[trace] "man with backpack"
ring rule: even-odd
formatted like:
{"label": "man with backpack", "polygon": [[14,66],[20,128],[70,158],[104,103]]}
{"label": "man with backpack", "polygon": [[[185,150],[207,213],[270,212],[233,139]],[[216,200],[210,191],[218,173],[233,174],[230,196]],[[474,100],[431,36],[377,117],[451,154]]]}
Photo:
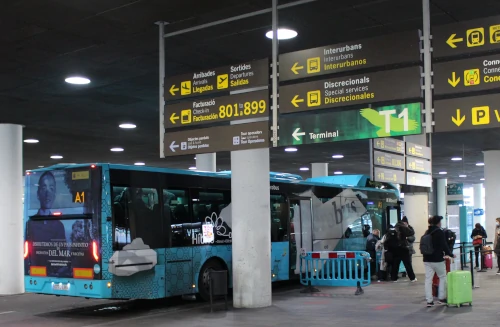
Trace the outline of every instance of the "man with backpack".
{"label": "man with backpack", "polygon": [[397,282],[399,269],[401,262],[403,262],[407,274],[411,282],[417,282],[411,263],[410,250],[407,238],[414,236],[414,231],[407,226],[402,222],[398,222],[394,228],[388,230],[384,246],[387,251],[386,254],[386,260],[389,256],[391,260],[391,279],[393,282]]}
{"label": "man with backpack", "polygon": [[444,231],[441,228],[441,224],[442,216],[435,216],[429,219],[430,226],[422,237],[420,241],[420,251],[423,256],[423,258],[425,269],[425,290],[427,303],[427,307],[431,307],[434,306],[434,300],[432,290],[432,285],[434,274],[438,275],[439,281],[438,296],[439,304],[446,304],[446,286],[447,278],[445,260],[445,256],[454,257],[448,246]]}

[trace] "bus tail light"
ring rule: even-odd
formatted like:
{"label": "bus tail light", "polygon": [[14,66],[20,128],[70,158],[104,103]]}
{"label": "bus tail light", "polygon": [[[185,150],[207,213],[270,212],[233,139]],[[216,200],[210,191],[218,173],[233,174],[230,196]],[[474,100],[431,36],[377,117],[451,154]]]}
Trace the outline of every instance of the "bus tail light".
{"label": "bus tail light", "polygon": [[92,244],[92,250],[93,258],[96,260],[94,261],[99,261],[99,257],[98,250],[97,242],[95,241],[93,241]]}
{"label": "bus tail light", "polygon": [[28,241],[25,241],[24,246],[24,259],[26,259],[28,257],[29,253],[29,245]]}

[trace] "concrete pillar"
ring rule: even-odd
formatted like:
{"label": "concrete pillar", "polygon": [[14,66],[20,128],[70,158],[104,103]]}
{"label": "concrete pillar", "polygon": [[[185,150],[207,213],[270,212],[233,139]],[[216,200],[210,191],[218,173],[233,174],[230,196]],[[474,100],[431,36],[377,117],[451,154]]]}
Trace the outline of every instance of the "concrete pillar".
{"label": "concrete pillar", "polygon": [[498,196],[500,193],[500,152],[498,149],[493,151],[484,151],[484,161],[485,165],[484,167],[485,189],[485,226],[489,241],[493,241],[493,238],[496,225],[495,219],[500,217],[500,202]]}
{"label": "concrete pillar", "polygon": [[22,149],[23,145],[22,134],[22,126],[10,124],[0,124],[0,168],[0,203],[1,213],[0,220],[1,224],[0,233],[0,277],[0,295],[18,294],[24,292],[23,243],[23,212],[22,201],[23,189],[22,184],[23,172]]}
{"label": "concrete pillar", "polygon": [[[484,211],[484,206],[485,208],[483,197],[484,197],[483,184],[481,183],[479,184],[474,184],[473,187],[473,208],[476,209],[483,209]],[[478,216],[474,215],[474,219],[473,222],[474,224],[479,223],[483,226],[485,225],[485,219],[484,215],[480,215]]]}
{"label": "concrete pillar", "polygon": [[313,178],[316,177],[328,176],[328,163],[313,163],[311,164],[312,168],[311,174]]}
{"label": "concrete pillar", "polygon": [[196,157],[196,170],[201,171],[212,172],[216,172],[216,153],[207,153],[203,154],[197,154]]}
{"label": "concrete pillar", "polygon": [[231,152],[232,218],[232,228],[233,292],[233,304],[235,308],[257,308],[272,306],[271,271],[271,257],[270,182],[269,178],[270,168],[270,149],[265,149],[235,151]]}
{"label": "concrete pillar", "polygon": [[416,240],[414,244],[415,250],[417,254],[413,256],[412,265],[416,274],[421,274],[425,273],[423,262],[423,259],[419,251],[419,244],[420,238],[428,228],[429,209],[428,204],[428,193],[405,193],[404,203],[405,213],[408,218],[410,225],[414,228]]}
{"label": "concrete pillar", "polygon": [[437,206],[437,215],[440,216],[444,217],[444,219],[447,223],[447,179],[437,179],[437,186],[435,192],[436,192]]}

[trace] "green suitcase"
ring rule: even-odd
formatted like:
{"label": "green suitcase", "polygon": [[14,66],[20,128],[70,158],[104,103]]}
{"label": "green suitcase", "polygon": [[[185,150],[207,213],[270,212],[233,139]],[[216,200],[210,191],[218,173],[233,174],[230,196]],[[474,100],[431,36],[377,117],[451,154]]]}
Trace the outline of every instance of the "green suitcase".
{"label": "green suitcase", "polygon": [[471,273],[468,271],[454,271],[448,273],[447,278],[447,306],[453,305],[459,307],[463,304],[468,304],[472,306],[472,282]]}

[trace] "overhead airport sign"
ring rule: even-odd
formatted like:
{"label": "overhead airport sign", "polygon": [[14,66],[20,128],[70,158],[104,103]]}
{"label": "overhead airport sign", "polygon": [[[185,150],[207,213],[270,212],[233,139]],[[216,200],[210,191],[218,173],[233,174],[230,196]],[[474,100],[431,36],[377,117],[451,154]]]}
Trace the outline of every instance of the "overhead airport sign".
{"label": "overhead airport sign", "polygon": [[409,172],[407,172],[406,184],[408,185],[426,187],[432,187],[432,175],[419,173]]}
{"label": "overhead airport sign", "polygon": [[378,139],[374,139],[373,142],[373,148],[376,149],[392,152],[396,153],[405,154],[405,142],[401,140],[389,138],[380,138]]}
{"label": "overhead airport sign", "polygon": [[294,80],[300,78],[330,74],[339,72],[357,70],[365,68],[376,67],[420,61],[420,57],[419,36],[418,31],[414,31],[381,36],[373,38],[321,47],[283,54],[279,56],[279,69],[280,81]]}
{"label": "overhead airport sign", "polygon": [[500,16],[485,18],[477,20],[463,22],[440,26],[433,28],[433,54],[434,58],[452,56],[457,55],[478,53],[495,50],[500,50]]}
{"label": "overhead airport sign", "polygon": [[492,95],[485,95],[473,97],[462,98],[443,100],[436,100],[434,106],[435,110],[434,114],[435,122],[434,131],[438,132],[461,131],[479,129],[496,128],[500,127],[500,94],[494,94]]}
{"label": "overhead airport sign", "polygon": [[415,99],[420,98],[422,94],[421,88],[420,67],[413,67],[401,69],[377,72],[310,82],[280,87],[280,113],[290,113],[337,107],[344,107],[350,105],[372,103],[384,101]]}
{"label": "overhead airport sign", "polygon": [[410,156],[421,158],[430,159],[428,160],[432,159],[432,154],[431,149],[432,148],[421,145],[409,142],[406,142],[406,154]]}
{"label": "overhead airport sign", "polygon": [[414,158],[414,157],[410,156],[406,157],[406,169],[412,171],[420,172],[429,174],[432,173],[432,166],[430,161],[425,159]]}
{"label": "overhead airport sign", "polygon": [[413,103],[411,104],[387,106],[375,108],[367,108],[358,110],[340,111],[336,111],[315,115],[295,116],[283,116],[280,118],[279,139],[279,145],[282,146],[331,142],[375,138],[391,136],[396,136],[420,134],[422,130],[421,125],[421,103]]}
{"label": "overhead airport sign", "polygon": [[241,89],[266,86],[269,84],[269,63],[267,58],[262,60],[254,61],[240,64],[210,69],[172,77],[166,79],[165,84],[164,96],[166,101],[185,98],[201,96],[213,93]]}
{"label": "overhead airport sign", "polygon": [[400,155],[378,151],[374,151],[373,156],[373,161],[375,165],[380,166],[391,168],[402,169],[406,168],[405,167],[405,159],[404,155]]}
{"label": "overhead airport sign", "polygon": [[263,148],[269,147],[269,125],[268,121],[258,122],[198,129],[166,133],[164,138],[165,146],[165,156],[167,157],[191,154],[208,153],[223,151],[232,151]]}
{"label": "overhead airport sign", "polygon": [[269,100],[269,90],[262,90],[260,91],[243,93],[227,96],[211,98],[207,98],[200,100],[184,101],[180,103],[172,104],[167,104],[165,108],[165,128],[171,128],[198,125],[226,121],[233,121],[252,118],[268,116]]}
{"label": "overhead airport sign", "polygon": [[500,55],[493,55],[491,56],[474,58],[443,63],[434,64],[434,91],[436,95],[488,90],[500,88]]}
{"label": "overhead airport sign", "polygon": [[374,167],[374,177],[375,181],[380,182],[385,182],[399,184],[405,184],[405,172],[401,170],[397,170],[379,167]]}

